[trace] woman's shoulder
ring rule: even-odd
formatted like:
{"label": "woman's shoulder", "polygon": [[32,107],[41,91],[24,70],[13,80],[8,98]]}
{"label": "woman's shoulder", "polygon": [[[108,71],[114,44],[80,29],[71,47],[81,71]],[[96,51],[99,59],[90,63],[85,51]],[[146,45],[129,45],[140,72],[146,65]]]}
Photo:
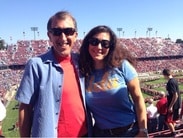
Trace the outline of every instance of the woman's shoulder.
{"label": "woman's shoulder", "polygon": [[134,69],[134,68],[130,62],[126,59],[122,60],[120,67],[123,69]]}

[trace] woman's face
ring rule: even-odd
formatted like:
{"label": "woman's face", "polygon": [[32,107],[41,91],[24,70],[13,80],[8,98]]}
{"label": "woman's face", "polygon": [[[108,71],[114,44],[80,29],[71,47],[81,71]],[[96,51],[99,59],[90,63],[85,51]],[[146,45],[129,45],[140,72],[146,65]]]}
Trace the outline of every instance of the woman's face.
{"label": "woman's face", "polygon": [[100,63],[104,64],[103,63],[104,58],[108,55],[110,46],[110,37],[109,33],[105,32],[101,32],[103,33],[99,33],[97,34],[92,37],[91,41],[89,41],[89,52],[95,63],[96,64],[102,64]]}

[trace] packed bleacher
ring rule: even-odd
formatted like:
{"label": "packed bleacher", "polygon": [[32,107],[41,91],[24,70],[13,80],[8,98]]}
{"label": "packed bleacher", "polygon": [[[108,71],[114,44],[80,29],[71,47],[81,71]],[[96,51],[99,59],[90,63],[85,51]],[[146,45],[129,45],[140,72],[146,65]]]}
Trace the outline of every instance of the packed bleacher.
{"label": "packed bleacher", "polygon": [[51,44],[50,43],[48,40],[40,40],[36,41],[18,41],[17,44],[13,45],[9,45],[7,49],[8,59],[6,63],[8,64],[6,65],[20,65],[25,64],[28,59],[34,56],[39,55],[43,53],[49,49]]}
{"label": "packed bleacher", "polygon": [[157,71],[162,70],[162,69],[167,67],[172,69],[173,70],[182,69],[183,53],[183,45],[181,44],[177,44],[169,40],[167,40],[159,38],[143,38],[135,39],[137,38],[134,38],[130,39],[119,39],[119,42],[125,47],[132,52],[133,55],[138,58],[137,67],[137,71],[140,72],[146,72]]}
{"label": "packed bleacher", "polygon": [[161,38],[133,38],[131,39],[119,39],[120,43],[134,53],[135,56],[139,58],[143,57],[157,57],[168,56],[172,56],[183,55],[183,50],[182,52],[183,46],[183,45],[179,44],[177,44],[174,42],[170,40],[166,40]]}

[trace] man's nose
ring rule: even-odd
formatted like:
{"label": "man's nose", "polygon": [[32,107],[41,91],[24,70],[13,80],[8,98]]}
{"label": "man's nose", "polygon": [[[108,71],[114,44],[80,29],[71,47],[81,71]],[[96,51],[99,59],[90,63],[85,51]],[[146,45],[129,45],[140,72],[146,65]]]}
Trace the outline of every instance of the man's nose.
{"label": "man's nose", "polygon": [[58,36],[65,40],[67,39],[67,35],[66,37],[65,33],[62,32],[60,36]]}

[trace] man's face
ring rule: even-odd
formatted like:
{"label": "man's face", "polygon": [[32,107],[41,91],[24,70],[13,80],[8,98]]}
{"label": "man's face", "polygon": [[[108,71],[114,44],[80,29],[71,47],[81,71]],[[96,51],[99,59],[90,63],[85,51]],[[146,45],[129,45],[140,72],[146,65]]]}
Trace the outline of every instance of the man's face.
{"label": "man's face", "polygon": [[52,27],[50,27],[55,29],[53,29],[47,33],[49,38],[53,45],[53,49],[54,49],[56,55],[63,57],[71,56],[70,55],[71,51],[77,38],[77,33],[76,31],[72,31],[75,29],[74,24],[72,19],[69,16],[64,19],[65,20],[61,20],[55,19],[52,23]]}

